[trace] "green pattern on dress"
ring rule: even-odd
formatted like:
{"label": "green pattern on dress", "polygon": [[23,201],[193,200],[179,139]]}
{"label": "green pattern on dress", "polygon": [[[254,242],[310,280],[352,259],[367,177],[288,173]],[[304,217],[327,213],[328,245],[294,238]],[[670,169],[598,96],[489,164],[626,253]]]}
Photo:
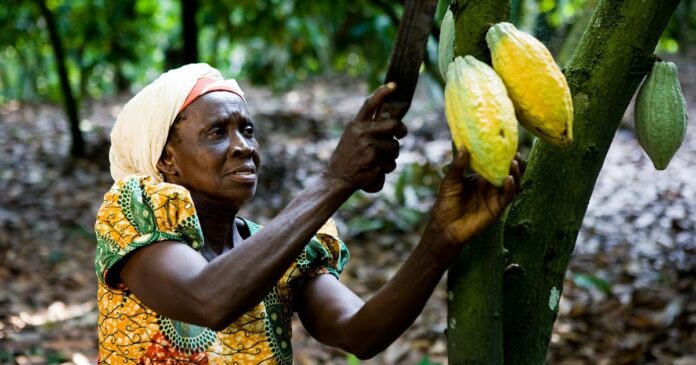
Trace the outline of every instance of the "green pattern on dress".
{"label": "green pattern on dress", "polygon": [[[178,223],[173,232],[165,232],[157,229],[156,219],[152,205],[151,199],[144,191],[141,186],[141,180],[137,177],[131,177],[125,181],[118,197],[118,203],[125,217],[140,235],[134,238],[128,246],[122,248],[118,244],[108,237],[96,234],[98,244],[95,261],[95,268],[97,273],[105,272],[130,252],[155,242],[170,240],[188,243],[194,250],[199,250],[204,242],[201,228],[197,215],[189,216]],[[99,278],[100,282],[104,280],[103,276]]]}
{"label": "green pattern on dress", "polygon": [[[271,349],[278,362],[279,365],[293,365],[293,356],[291,342],[291,325],[292,309],[289,303],[284,303],[278,291],[277,285],[263,298],[263,303],[265,307],[265,314],[264,323],[265,333],[269,341]],[[256,223],[243,219],[249,229],[251,235],[256,234],[262,227]]]}
{"label": "green pattern on dress", "polygon": [[[327,271],[338,279],[349,259],[349,253],[345,245],[339,240],[327,235],[322,235],[323,239],[339,247],[339,251],[337,256],[333,257],[330,251],[316,237],[312,238],[296,261],[299,268],[304,274],[314,267],[325,267]],[[329,262],[334,259],[337,262]]]}
{"label": "green pattern on dress", "polygon": [[162,333],[174,346],[178,350],[184,353],[189,354],[205,351],[211,345],[216,341],[216,333],[208,328],[170,319],[158,314],[158,323]]}
{"label": "green pattern on dress", "polygon": [[[145,203],[143,191],[137,178],[130,178],[125,183],[119,198],[119,203],[125,216],[140,234],[148,235],[146,234],[156,231],[156,223],[154,213],[150,206]],[[138,241],[146,241],[153,242],[146,238],[139,238]]]}
{"label": "green pattern on dress", "polygon": [[292,312],[290,306],[282,302],[276,286],[263,300],[266,309],[265,324],[265,331],[270,343],[271,350],[276,357],[279,365],[292,365],[293,361],[293,356],[291,342],[291,322]]}
{"label": "green pattern on dress", "polygon": [[189,242],[191,245],[191,247],[197,250],[202,248],[203,242],[202,237],[202,233],[199,221],[197,215],[193,215],[195,216],[190,216],[181,221],[176,227],[175,230],[185,242]]}

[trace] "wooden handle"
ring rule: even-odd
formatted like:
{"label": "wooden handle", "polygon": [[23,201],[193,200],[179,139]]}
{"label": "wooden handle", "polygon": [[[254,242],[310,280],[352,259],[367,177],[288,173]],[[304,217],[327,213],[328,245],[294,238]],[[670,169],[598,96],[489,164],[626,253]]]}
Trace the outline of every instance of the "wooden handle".
{"label": "wooden handle", "polygon": [[[401,119],[407,112],[411,103],[418,79],[420,69],[425,53],[428,38],[432,29],[435,10],[437,6],[437,0],[406,0],[405,8],[391,55],[385,80],[385,84],[389,82],[397,83],[397,89],[387,99],[378,112],[378,119]],[[379,191],[384,183],[384,175],[380,176],[366,185],[361,189],[367,192],[374,192]]]}

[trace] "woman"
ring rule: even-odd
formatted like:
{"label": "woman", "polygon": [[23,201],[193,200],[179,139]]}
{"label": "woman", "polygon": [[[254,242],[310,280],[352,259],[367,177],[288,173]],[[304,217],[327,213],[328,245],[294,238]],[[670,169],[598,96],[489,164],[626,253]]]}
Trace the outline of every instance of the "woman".
{"label": "woman", "polygon": [[366,303],[337,279],[349,256],[329,217],[357,190],[371,186],[381,190],[385,174],[394,170],[399,150],[398,139],[406,135],[406,127],[398,120],[375,120],[375,113],[396,85],[384,85],[372,94],[345,130],[324,172],[263,228],[236,215],[240,208],[254,195],[261,156],[242,91],[233,80],[224,81],[218,71],[204,64],[194,64],[170,71],[145,88],[123,107],[112,132],[111,169],[115,184],[105,196],[95,227],[98,240],[96,266],[99,282],[99,361],[104,364],[143,363],[291,364],[290,319],[295,311],[308,331],[319,341],[368,359],[387,347],[413,322],[450,263],[469,239],[495,220],[512,199],[519,181],[521,165],[515,160],[503,188],[497,189],[476,176],[463,177],[469,156],[463,150],[450,167],[420,243],[396,275]]}

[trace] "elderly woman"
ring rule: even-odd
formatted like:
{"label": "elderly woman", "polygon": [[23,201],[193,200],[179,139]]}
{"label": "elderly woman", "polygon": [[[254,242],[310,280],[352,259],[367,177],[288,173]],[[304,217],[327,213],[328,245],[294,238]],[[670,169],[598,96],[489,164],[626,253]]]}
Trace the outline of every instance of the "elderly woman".
{"label": "elderly woman", "polygon": [[455,159],[441,185],[439,195],[420,243],[395,276],[366,303],[337,279],[348,259],[348,252],[329,217],[357,190],[371,186],[370,190],[380,190],[385,174],[395,169],[399,148],[398,139],[407,134],[404,125],[398,120],[381,120],[374,124],[376,111],[396,85],[388,84],[374,92],[346,128],[323,173],[264,227],[236,214],[254,194],[262,156],[243,94],[234,80],[223,80],[219,72],[205,64],[191,64],[166,73],[142,90],[125,105],[113,128],[110,161],[115,184],[106,194],[95,224],[97,243],[99,362],[105,364],[143,363],[292,364],[291,317],[297,311],[304,327],[318,340],[364,358],[372,357],[393,342],[415,319],[446,269],[469,239],[495,220],[513,198],[520,175],[519,161],[514,161],[503,188],[495,188],[476,176],[463,176],[469,157],[464,151]]}

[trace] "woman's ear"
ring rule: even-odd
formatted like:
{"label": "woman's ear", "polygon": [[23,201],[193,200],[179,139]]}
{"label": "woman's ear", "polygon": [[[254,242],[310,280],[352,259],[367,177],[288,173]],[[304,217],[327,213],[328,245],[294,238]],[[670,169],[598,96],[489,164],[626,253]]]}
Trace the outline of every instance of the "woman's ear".
{"label": "woman's ear", "polygon": [[156,165],[157,169],[165,175],[168,176],[177,176],[177,171],[175,166],[174,159],[173,148],[168,144],[166,144],[161,156]]}

